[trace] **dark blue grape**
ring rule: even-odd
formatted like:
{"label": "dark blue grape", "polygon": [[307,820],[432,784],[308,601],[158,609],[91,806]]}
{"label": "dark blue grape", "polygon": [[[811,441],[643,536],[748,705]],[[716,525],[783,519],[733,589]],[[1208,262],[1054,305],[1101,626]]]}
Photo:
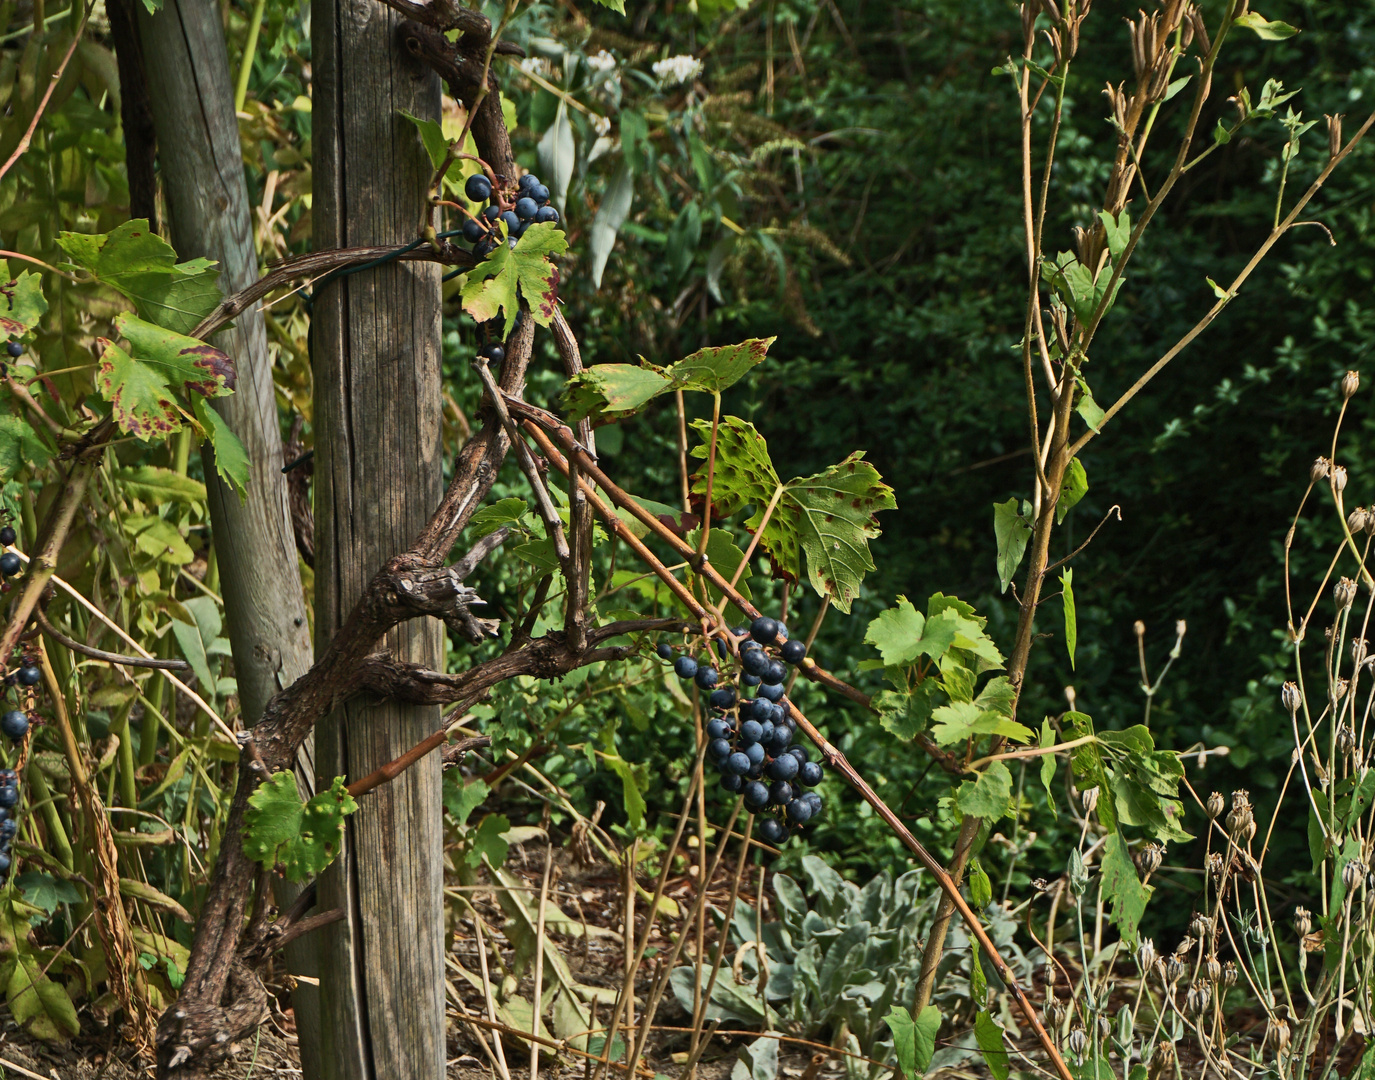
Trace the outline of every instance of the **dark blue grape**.
{"label": "dark blue grape", "polygon": [[658,645],[656,649],[657,656],[666,661],[670,661],[674,659],[676,654],[673,648],[666,641]]}
{"label": "dark blue grape", "polygon": [[17,677],[19,684],[25,686],[32,686],[37,685],[41,678],[41,672],[39,668],[35,666],[25,666],[20,668]]}
{"label": "dark blue grape", "polygon": [[521,221],[529,221],[535,218],[540,208],[532,198],[527,196],[518,199],[515,204],[514,212]]}
{"label": "dark blue grape", "polygon": [[0,807],[8,809],[13,807],[18,804],[20,797],[19,787],[15,785],[8,785],[0,788]]}
{"label": "dark blue grape", "polygon": [[743,777],[739,775],[731,773],[727,773],[722,776],[720,783],[721,787],[730,792],[738,794],[743,788],[745,781]]}
{"label": "dark blue grape", "polygon": [[800,663],[806,655],[807,651],[805,643],[799,640],[792,639],[785,642],[780,649],[780,655],[785,662],[795,665]]}
{"label": "dark blue grape", "polygon": [[803,745],[799,744],[789,748],[788,753],[797,758],[799,766],[810,760],[809,750]]}
{"label": "dark blue grape", "polygon": [[720,658],[724,661],[729,659],[730,653],[728,645],[723,639],[718,638],[713,640],[715,649]]}
{"label": "dark blue grape", "polygon": [[[18,785],[18,774],[14,770],[8,769],[0,769],[0,786]],[[0,820],[4,820],[1,816]]]}
{"label": "dark blue grape", "polygon": [[752,764],[748,756],[744,753],[737,751],[732,753],[727,757],[724,767],[727,771],[742,776],[749,772]]}
{"label": "dark blue grape", "polygon": [[16,530],[12,527],[7,525],[0,528],[0,546],[9,546],[15,544],[17,537]]}
{"label": "dark blue grape", "polygon": [[[778,704],[771,705],[771,718],[775,724],[775,726],[784,723],[788,720],[788,712],[786,702]],[[790,730],[795,731],[795,726]]]}
{"label": "dark blue grape", "polygon": [[762,766],[765,760],[766,754],[763,746],[756,742],[745,745],[744,752],[751,766]]}
{"label": "dark blue grape", "polygon": [[743,793],[746,805],[754,809],[761,809],[769,803],[769,788],[759,781],[751,781],[744,786]]}
{"label": "dark blue grape", "polygon": [[777,621],[766,616],[760,616],[753,621],[750,628],[750,634],[754,641],[762,645],[773,644],[777,637],[779,625]]}
{"label": "dark blue grape", "polygon": [[538,209],[535,219],[536,223],[542,223],[551,222],[556,224],[561,220],[557,210],[551,206],[543,206]]}
{"label": "dark blue grape", "polygon": [[760,678],[756,675],[746,673],[739,676],[739,682],[742,687],[750,688],[759,686],[761,682]]}
{"label": "dark blue grape", "polygon": [[7,577],[11,577],[17,575],[22,570],[22,561],[16,552],[8,551],[0,556],[0,573]]}
{"label": "dark blue grape", "polygon": [[501,213],[501,220],[506,223],[508,234],[513,233],[521,224],[520,220],[513,211],[508,210]]}
{"label": "dark blue grape", "polygon": [[490,198],[492,193],[492,184],[484,174],[474,174],[468,178],[465,184],[465,194],[468,199],[475,202],[482,202]]}
{"label": "dark blue grape", "polygon": [[757,697],[775,703],[781,700],[784,695],[784,689],[781,683],[766,683],[758,690]]}
{"label": "dark blue grape", "polygon": [[774,735],[775,727],[771,720],[766,720],[760,723],[761,732],[758,741],[767,746],[772,740]]}
{"label": "dark blue grape", "polygon": [[504,361],[505,355],[504,346],[497,342],[493,342],[483,346],[482,348],[478,350],[478,355],[490,363],[500,363]]}
{"label": "dark blue grape", "polygon": [[473,254],[480,259],[486,258],[496,247],[495,241],[489,240],[484,240],[474,246]]}
{"label": "dark blue grape", "polygon": [[674,664],[674,671],[680,678],[685,680],[694,678],[698,671],[698,665],[696,660],[689,656],[684,655],[678,657]]}
{"label": "dark blue grape", "polygon": [[17,833],[18,825],[16,820],[11,818],[0,823],[0,843],[7,847]]}
{"label": "dark blue grape", "polygon": [[518,185],[518,191],[523,194],[539,184],[539,179],[534,173],[526,173],[519,178]]}
{"label": "dark blue grape", "polygon": [[787,640],[790,636],[787,626],[783,621],[779,620],[777,623],[777,632],[779,640]]}
{"label": "dark blue grape", "polygon": [[819,817],[823,807],[822,797],[817,793],[813,791],[807,791],[802,797],[812,808],[811,818]]}
{"label": "dark blue grape", "polygon": [[766,743],[766,747],[772,755],[776,756],[786,751],[791,740],[792,736],[785,725],[774,726],[772,738]]}
{"label": "dark blue grape", "polygon": [[0,852],[0,879],[8,874],[11,866],[11,858],[9,854],[5,852]]}
{"label": "dark blue grape", "polygon": [[812,804],[799,798],[795,798],[787,804],[786,809],[787,820],[790,824],[799,825],[806,823],[812,815]]}
{"label": "dark blue grape", "polygon": [[784,754],[775,758],[768,766],[768,774],[772,780],[790,781],[797,776],[799,769],[799,762],[790,754]]}
{"label": "dark blue grape", "polygon": [[724,719],[718,718],[713,718],[706,723],[705,730],[707,735],[710,740],[725,739],[731,734],[731,727]]}
{"label": "dark blue grape", "polygon": [[746,745],[757,743],[761,740],[762,734],[762,725],[755,720],[751,719],[743,722],[740,727],[740,741]]}
{"label": "dark blue grape", "polygon": [[785,806],[793,797],[793,788],[791,784],[785,781],[775,781],[769,788],[769,802],[776,806]]}
{"label": "dark blue grape", "polygon": [[721,687],[713,691],[709,700],[711,707],[724,710],[732,708],[736,702],[735,690],[731,687]]}
{"label": "dark blue grape", "polygon": [[781,685],[787,677],[787,669],[780,661],[770,661],[767,670],[761,676],[764,685]]}
{"label": "dark blue grape", "polygon": [[801,784],[809,787],[813,787],[820,783],[825,773],[820,763],[808,761],[802,764],[799,770],[798,778]]}
{"label": "dark blue grape", "polygon": [[761,762],[760,764],[752,765],[746,775],[748,779],[755,780],[760,779],[763,775],[764,764]]}
{"label": "dark blue grape", "polygon": [[11,740],[16,741],[20,740],[27,734],[29,727],[29,718],[23,711],[11,710],[0,716],[0,731]]}
{"label": "dark blue grape", "polygon": [[700,666],[693,676],[698,687],[704,690],[712,690],[717,683],[719,678],[717,670],[713,667],[709,666]]}
{"label": "dark blue grape", "polygon": [[746,673],[763,678],[769,671],[772,662],[763,650],[758,648],[741,652],[741,666]]}
{"label": "dark blue grape", "polygon": [[501,211],[499,207],[494,204],[483,209],[480,214],[483,219],[493,223],[498,220],[501,215]]}
{"label": "dark blue grape", "polygon": [[708,743],[708,756],[714,761],[718,763],[722,763],[731,755],[731,747],[729,742],[723,737],[715,737]]}
{"label": "dark blue grape", "polygon": [[486,234],[486,230],[480,221],[474,219],[470,219],[464,222],[462,229],[462,234],[465,240],[471,243],[476,243],[483,239]]}
{"label": "dark blue grape", "polygon": [[529,194],[531,198],[541,205],[549,201],[551,195],[550,190],[547,186],[537,183],[531,187]]}
{"label": "dark blue grape", "polygon": [[24,347],[22,343],[16,340],[10,340],[6,346],[7,354],[11,357],[16,358],[22,356],[24,352]]}
{"label": "dark blue grape", "polygon": [[760,824],[759,831],[761,840],[768,844],[776,846],[785,842],[788,837],[787,828],[776,818],[770,817],[763,820]]}

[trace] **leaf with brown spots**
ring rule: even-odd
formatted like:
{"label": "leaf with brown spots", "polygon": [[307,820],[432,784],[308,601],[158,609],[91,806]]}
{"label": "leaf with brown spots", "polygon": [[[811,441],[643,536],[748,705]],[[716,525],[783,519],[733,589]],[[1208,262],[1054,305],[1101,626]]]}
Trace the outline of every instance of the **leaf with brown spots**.
{"label": "leaf with brown spots", "polygon": [[179,334],[126,313],[116,317],[115,325],[120,334],[129,341],[133,355],[162,374],[169,387],[183,393],[194,391],[206,397],[222,396],[233,392],[236,376],[233,362],[227,354],[205,342]]}
{"label": "leaf with brown spots", "polygon": [[145,440],[159,440],[181,428],[181,414],[163,374],[151,366],[134,359],[108,339],[97,339],[97,345],[101,350],[96,380],[97,388],[105,400],[110,402],[116,424],[123,432]]}
{"label": "leaf with brown spots", "polygon": [[40,275],[27,271],[22,272],[12,279],[6,260],[0,260],[0,337],[19,338],[32,329],[47,310],[47,304],[42,292]]}
{"label": "leaf with brown spots", "polygon": [[568,250],[565,234],[554,222],[547,222],[529,226],[513,248],[505,240],[481,263],[468,273],[462,292],[463,307],[478,321],[488,321],[503,313],[505,321],[503,337],[508,337],[514,327],[520,299],[524,299],[536,324],[548,327],[557,309],[558,269],[548,257]]}

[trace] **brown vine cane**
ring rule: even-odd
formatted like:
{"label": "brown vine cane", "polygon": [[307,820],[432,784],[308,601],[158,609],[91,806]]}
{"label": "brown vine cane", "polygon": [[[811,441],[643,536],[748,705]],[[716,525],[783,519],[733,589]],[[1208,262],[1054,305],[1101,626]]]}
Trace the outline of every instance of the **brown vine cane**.
{"label": "brown vine cane", "polygon": [[[1061,1080],[1074,1080],[1047,1030],[1040,1021],[1035,1008],[942,864],[927,850],[850,764],[842,752],[826,740],[794,703],[789,702],[789,710],[801,730],[819,748],[829,764],[859,793],[934,877],[988,957],[1055,1068]],[[628,543],[699,619],[714,621],[714,613],[707,610],[630,531],[616,513],[601,500],[593,483],[579,475],[578,480],[590,504],[619,538]],[[522,423],[549,462],[567,477],[570,465],[538,423],[528,417]],[[759,612],[717,574],[714,583],[730,601],[751,617],[758,617]],[[575,446],[579,470],[601,483],[605,478],[587,454]],[[507,397],[507,405],[514,413],[513,399]],[[710,565],[702,558],[701,565]]]}

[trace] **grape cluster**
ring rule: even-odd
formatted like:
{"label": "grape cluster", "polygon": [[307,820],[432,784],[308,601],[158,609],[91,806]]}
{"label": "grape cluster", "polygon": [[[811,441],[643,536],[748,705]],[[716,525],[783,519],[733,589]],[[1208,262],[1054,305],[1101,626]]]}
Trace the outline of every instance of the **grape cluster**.
{"label": "grape cluster", "polygon": [[473,174],[465,183],[465,194],[470,201],[477,203],[489,202],[475,218],[468,219],[462,228],[463,237],[473,245],[473,255],[484,259],[502,241],[498,221],[505,221],[509,240],[513,245],[530,225],[547,222],[559,223],[559,212],[550,204],[550,190],[533,174],[527,173],[520,178],[513,206],[507,207],[485,174]]}
{"label": "grape cluster", "polygon": [[[811,790],[824,778],[821,763],[811,761],[806,746],[792,744],[796,730],[783,689],[789,665],[800,664],[807,654],[804,642],[789,638],[784,624],[762,615],[747,628],[734,628],[732,634],[740,640],[738,669],[733,686],[712,663],[676,653],[666,642],[657,647],[658,656],[673,663],[675,673],[683,680],[692,680],[707,695],[712,714],[706,725],[707,757],[722,772],[721,787],[732,794],[741,794],[749,811],[764,815],[758,834],[767,843],[779,846],[822,812],[822,796]],[[732,658],[725,640],[716,640],[716,648],[726,662]],[[744,698],[746,690],[754,690],[754,697]]]}

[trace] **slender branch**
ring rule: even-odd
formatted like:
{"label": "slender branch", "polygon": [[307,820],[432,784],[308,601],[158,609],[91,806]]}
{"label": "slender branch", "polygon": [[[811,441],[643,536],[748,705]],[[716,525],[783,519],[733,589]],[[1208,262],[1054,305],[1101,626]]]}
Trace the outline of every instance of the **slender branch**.
{"label": "slender branch", "polygon": [[80,24],[58,67],[49,80],[49,84],[21,140],[9,158],[0,169],[0,180],[29,148],[37,127],[57,87],[60,83],[83,35],[93,4],[84,11]]}
{"label": "slender branch", "polygon": [[177,659],[161,659],[122,655],[101,650],[72,639],[57,629],[48,619],[41,606],[34,608],[34,617],[44,632],[59,644],[74,652],[103,662],[125,666],[170,670],[189,670],[190,666],[186,661]]}

